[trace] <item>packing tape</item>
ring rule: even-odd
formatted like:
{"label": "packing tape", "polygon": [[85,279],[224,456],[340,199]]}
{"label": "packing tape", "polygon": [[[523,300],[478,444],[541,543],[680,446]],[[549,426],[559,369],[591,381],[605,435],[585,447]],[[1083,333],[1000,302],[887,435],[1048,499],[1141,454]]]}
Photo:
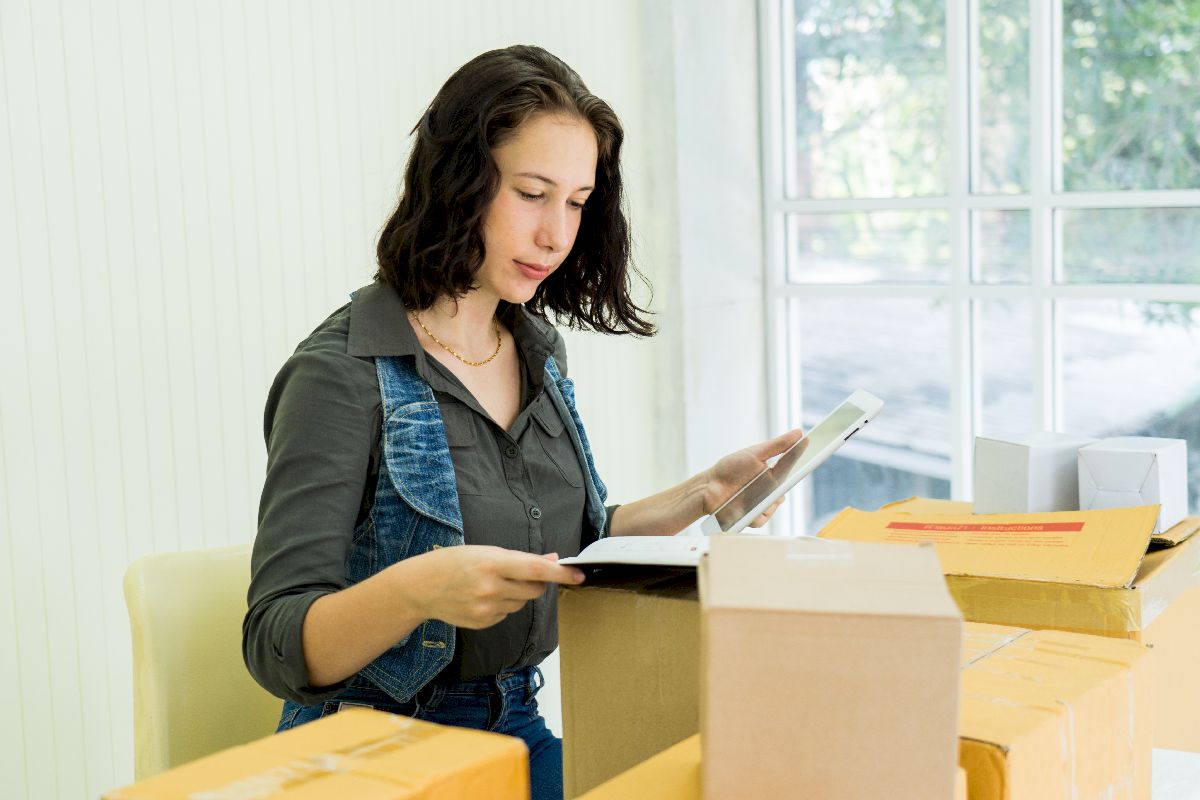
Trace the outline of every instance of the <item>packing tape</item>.
{"label": "packing tape", "polygon": [[397,717],[396,722],[401,728],[395,732],[345,748],[305,756],[252,775],[244,776],[222,786],[190,794],[188,800],[261,800],[320,779],[353,771],[353,766],[364,759],[398,750],[441,733],[437,727],[413,726],[409,718]]}
{"label": "packing tape", "polygon": [[1068,796],[1073,800],[1078,800],[1079,792],[1076,759],[1076,739],[1074,711],[1070,703],[1060,699],[1055,702],[1066,710],[1062,718],[1065,722],[1065,732],[1061,723],[1059,729],[1060,751],[1069,769],[1069,784],[1063,796]]}
{"label": "packing tape", "polygon": [[1103,635],[1124,634],[1141,630],[1143,626],[1138,604],[1128,601],[1128,590],[1106,589],[1081,585],[957,575],[946,575],[947,585],[965,620],[970,621],[1030,628],[1051,628]]}

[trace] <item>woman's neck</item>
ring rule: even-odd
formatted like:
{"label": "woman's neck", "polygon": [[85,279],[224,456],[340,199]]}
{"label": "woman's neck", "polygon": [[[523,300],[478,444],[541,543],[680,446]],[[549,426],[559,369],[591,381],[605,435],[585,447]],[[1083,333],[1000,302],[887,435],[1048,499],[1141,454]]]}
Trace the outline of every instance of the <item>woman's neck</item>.
{"label": "woman's neck", "polygon": [[486,346],[495,341],[496,336],[494,322],[499,302],[497,297],[487,297],[478,291],[473,291],[456,300],[445,296],[439,298],[432,307],[419,313],[421,321],[435,332],[440,339],[467,347],[475,345]]}

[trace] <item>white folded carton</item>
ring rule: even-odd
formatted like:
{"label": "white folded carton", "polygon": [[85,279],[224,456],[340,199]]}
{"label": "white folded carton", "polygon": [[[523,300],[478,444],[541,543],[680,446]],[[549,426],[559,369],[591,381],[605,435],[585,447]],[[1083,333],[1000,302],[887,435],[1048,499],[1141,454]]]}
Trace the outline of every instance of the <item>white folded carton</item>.
{"label": "white folded carton", "polygon": [[1080,508],[1084,510],[1159,504],[1160,512],[1154,533],[1165,531],[1180,522],[1187,515],[1187,457],[1185,440],[1147,437],[1118,437],[1100,440],[1081,448],[1078,454],[1078,470]]}
{"label": "white folded carton", "polygon": [[1036,513],[1079,509],[1078,449],[1096,440],[1067,434],[1051,432],[1039,432],[1004,438],[975,437],[974,513]]}

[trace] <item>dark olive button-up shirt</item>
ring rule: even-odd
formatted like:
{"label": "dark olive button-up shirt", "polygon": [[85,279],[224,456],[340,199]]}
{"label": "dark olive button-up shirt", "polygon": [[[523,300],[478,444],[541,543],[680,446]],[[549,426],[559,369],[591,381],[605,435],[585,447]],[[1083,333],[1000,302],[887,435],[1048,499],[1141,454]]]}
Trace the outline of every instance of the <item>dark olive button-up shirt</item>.
{"label": "dark olive button-up shirt", "polygon": [[[254,674],[270,687],[286,688],[312,702],[325,699],[340,687],[309,687],[301,640],[302,621],[313,600],[345,587],[345,562],[354,530],[371,508],[381,457],[382,402],[373,357],[412,355],[417,374],[429,384],[438,402],[455,471],[467,544],[485,544],[534,553],[573,555],[595,536],[584,519],[584,476],[564,424],[542,388],[545,358],[552,355],[563,375],[567,374],[564,342],[552,327],[515,307],[508,316],[522,367],[521,410],[509,431],[497,426],[453,373],[425,353],[409,323],[397,292],[378,282],[360,290],[353,302],[335,311],[298,348],[278,374],[268,397],[263,426],[268,450],[267,477],[262,494],[245,633],[245,654]],[[454,660],[435,681],[468,680],[538,663],[557,647],[556,594],[553,588],[498,624],[483,630],[457,630]]]}

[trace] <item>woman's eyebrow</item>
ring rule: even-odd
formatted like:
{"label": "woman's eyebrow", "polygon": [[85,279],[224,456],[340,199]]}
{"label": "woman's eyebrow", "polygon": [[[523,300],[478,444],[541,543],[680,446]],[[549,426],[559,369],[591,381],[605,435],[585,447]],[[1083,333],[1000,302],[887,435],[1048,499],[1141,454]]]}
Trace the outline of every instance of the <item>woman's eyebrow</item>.
{"label": "woman's eyebrow", "polygon": [[[528,172],[524,172],[520,173],[517,173],[517,177],[523,177],[535,179],[543,182],[551,186],[558,186],[557,182],[549,178],[536,173]],[[594,187],[590,185],[580,187],[574,191],[588,191],[593,189]]]}

